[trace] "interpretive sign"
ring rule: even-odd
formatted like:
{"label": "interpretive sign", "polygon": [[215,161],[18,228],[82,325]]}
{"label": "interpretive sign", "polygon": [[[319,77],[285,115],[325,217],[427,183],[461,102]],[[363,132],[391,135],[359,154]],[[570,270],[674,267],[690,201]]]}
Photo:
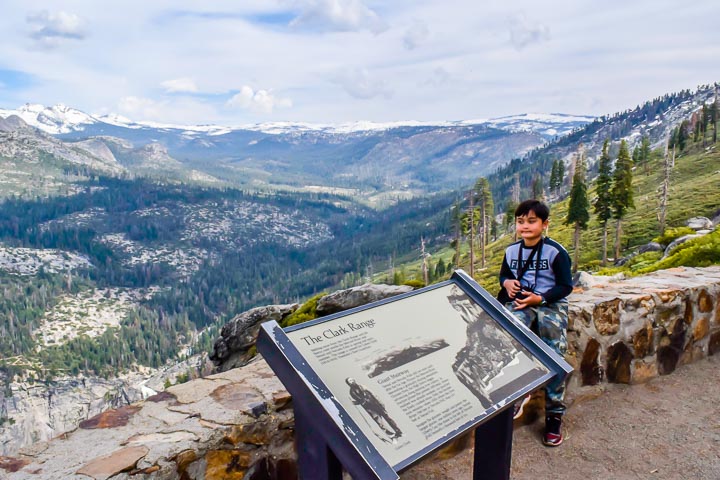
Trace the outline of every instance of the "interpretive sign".
{"label": "interpretive sign", "polygon": [[[541,386],[557,375],[565,376],[571,368],[462,271],[457,271],[450,281],[345,312],[282,330],[273,322],[264,325],[257,347],[282,380],[299,379],[294,389],[309,389],[308,401],[321,403],[336,431],[334,438],[324,439],[342,462],[337,438],[344,437],[357,455],[362,456],[378,478],[398,478],[381,472],[397,472],[466,431],[508,407],[517,399]],[[283,374],[289,362],[297,375]]]}

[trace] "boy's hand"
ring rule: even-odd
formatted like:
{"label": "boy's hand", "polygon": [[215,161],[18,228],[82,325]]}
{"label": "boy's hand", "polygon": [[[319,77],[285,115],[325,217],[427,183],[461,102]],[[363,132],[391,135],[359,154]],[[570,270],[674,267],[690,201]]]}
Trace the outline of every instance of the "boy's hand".
{"label": "boy's hand", "polygon": [[529,307],[536,306],[541,304],[543,299],[540,295],[534,293],[530,293],[523,298],[519,298],[514,301],[514,309],[518,310],[523,309]]}
{"label": "boy's hand", "polygon": [[503,286],[506,290],[510,298],[515,298],[517,294],[521,289],[521,285],[519,281],[515,279],[508,279],[503,282]]}

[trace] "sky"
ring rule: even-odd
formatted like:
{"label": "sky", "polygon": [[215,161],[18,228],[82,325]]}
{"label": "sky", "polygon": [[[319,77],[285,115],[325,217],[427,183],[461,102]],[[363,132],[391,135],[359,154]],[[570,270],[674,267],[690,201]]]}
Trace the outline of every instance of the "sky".
{"label": "sky", "polygon": [[183,124],[211,124],[234,125],[283,121],[321,123],[473,120],[525,113],[610,114],[627,109],[663,94],[720,81],[720,3],[716,0],[681,2],[674,0],[546,0],[233,0],[194,1],[0,0],[0,27],[4,35],[0,47],[0,108],[16,108],[26,103],[63,104],[94,114],[117,113],[133,120]]}

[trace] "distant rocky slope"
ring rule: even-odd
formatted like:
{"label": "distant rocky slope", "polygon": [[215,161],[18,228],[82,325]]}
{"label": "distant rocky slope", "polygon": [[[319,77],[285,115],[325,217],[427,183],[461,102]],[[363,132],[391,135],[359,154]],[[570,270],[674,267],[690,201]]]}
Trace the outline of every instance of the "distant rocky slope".
{"label": "distant rocky slope", "polygon": [[[593,120],[589,117],[554,114],[529,114],[485,120],[430,123],[416,122],[378,124],[359,122],[351,125],[267,124],[236,127],[164,125],[134,122],[114,116],[94,116],[63,105],[48,107],[29,104],[15,110],[0,110],[0,117],[6,125],[21,122],[25,131],[52,135],[65,142],[68,148],[90,158],[107,173],[110,164],[130,174],[212,184],[241,186],[256,189],[318,189],[337,192],[382,202],[454,188],[467,182],[467,177],[485,174],[556,137],[569,133]],[[378,200],[375,195],[389,195]]]}

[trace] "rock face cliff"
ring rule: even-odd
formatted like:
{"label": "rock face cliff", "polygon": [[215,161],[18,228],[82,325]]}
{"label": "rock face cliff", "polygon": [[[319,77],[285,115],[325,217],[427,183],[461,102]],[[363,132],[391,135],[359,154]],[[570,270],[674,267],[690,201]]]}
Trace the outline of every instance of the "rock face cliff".
{"label": "rock face cliff", "polygon": [[68,378],[54,381],[50,383],[13,383],[8,387],[9,392],[0,393],[0,418],[6,419],[0,430],[0,455],[12,455],[20,448],[42,441],[46,441],[61,433],[74,429],[81,422],[106,410],[116,408],[139,401],[148,396],[141,389],[122,379],[105,380],[98,378]]}
{"label": "rock face cliff", "polygon": [[52,381],[18,382],[10,383],[6,389],[0,391],[0,456],[12,456],[21,449],[42,442],[48,441],[58,435],[76,428],[82,422],[105,411],[122,407],[142,400],[163,390],[165,381],[175,383],[178,375],[185,374],[190,370],[201,371],[206,360],[204,356],[197,355],[175,365],[156,370],[124,374],[116,378],[108,379],[91,376],[60,378]]}
{"label": "rock face cliff", "polygon": [[[296,478],[295,454],[292,445],[294,419],[289,395],[262,359],[255,359],[248,365],[176,386],[136,404],[109,411],[83,422],[78,429],[51,441],[28,447],[12,457],[0,457],[0,473],[6,472],[9,479],[103,478],[130,479],[281,479]],[[585,282],[587,286],[571,295],[568,360],[577,368],[570,380],[568,391],[570,399],[580,397],[588,386],[605,382],[637,384],[659,375],[671,374],[677,366],[720,352],[720,267],[678,268],[626,280]]]}

